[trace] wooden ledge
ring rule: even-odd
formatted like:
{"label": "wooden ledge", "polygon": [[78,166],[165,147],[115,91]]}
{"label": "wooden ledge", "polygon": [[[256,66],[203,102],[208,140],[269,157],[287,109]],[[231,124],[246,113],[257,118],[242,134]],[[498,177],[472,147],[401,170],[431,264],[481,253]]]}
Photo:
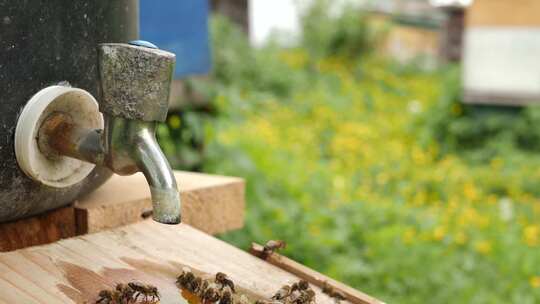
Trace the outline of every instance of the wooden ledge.
{"label": "wooden ledge", "polygon": [[[176,171],[175,175],[179,186],[182,203],[182,222],[190,225],[209,234],[217,234],[243,227],[245,205],[244,194],[244,181],[240,178]],[[143,220],[145,212],[150,211],[152,207],[148,185],[143,175],[139,173],[131,176],[114,176],[102,186],[79,201],[75,205],[78,234],[93,233],[104,230],[118,227]]]}
{"label": "wooden ledge", "polygon": [[[183,267],[187,266],[200,275],[210,277],[219,271],[226,273],[234,282],[240,292],[247,294],[253,298],[269,297],[284,284],[289,284],[299,280],[296,276],[213,237],[184,224],[173,226],[159,224],[149,220],[115,229],[59,241],[53,244],[29,248],[7,253],[0,253],[0,303],[45,303],[49,304],[64,303],[95,303],[99,291],[106,288],[113,288],[116,283],[134,281],[139,281],[158,286],[161,296],[161,303],[185,303],[180,298],[174,279],[181,273]],[[314,287],[318,304],[335,304],[333,299],[322,293],[318,287]],[[341,304],[351,304],[343,300]]]}
{"label": "wooden ledge", "polygon": [[[0,223],[0,251],[10,251],[31,246],[46,244],[78,235],[97,232],[144,220],[141,215],[146,211],[151,210],[151,200],[148,186],[142,174],[138,174],[127,177],[114,176],[102,186],[73,205],[68,206],[54,210],[32,217],[5,223]],[[183,221],[209,234],[216,234],[241,228],[244,220],[244,181],[239,178],[184,172],[175,172],[180,189],[182,204]]]}

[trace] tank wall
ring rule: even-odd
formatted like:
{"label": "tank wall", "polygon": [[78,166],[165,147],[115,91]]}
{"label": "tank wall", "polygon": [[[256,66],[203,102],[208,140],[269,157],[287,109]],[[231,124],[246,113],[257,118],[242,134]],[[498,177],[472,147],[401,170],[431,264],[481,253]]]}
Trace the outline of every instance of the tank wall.
{"label": "tank wall", "polygon": [[97,44],[104,42],[126,42],[138,38],[138,0],[98,0],[76,1],[52,0],[0,0],[0,93],[0,160],[0,221],[7,221],[53,209],[68,204],[78,196],[97,187],[111,175],[106,169],[97,169],[84,181],[70,188],[58,189],[47,187],[30,180],[18,167],[14,151],[14,132],[18,114],[32,95],[44,87],[66,81],[73,86],[85,89],[100,100],[97,64]]}

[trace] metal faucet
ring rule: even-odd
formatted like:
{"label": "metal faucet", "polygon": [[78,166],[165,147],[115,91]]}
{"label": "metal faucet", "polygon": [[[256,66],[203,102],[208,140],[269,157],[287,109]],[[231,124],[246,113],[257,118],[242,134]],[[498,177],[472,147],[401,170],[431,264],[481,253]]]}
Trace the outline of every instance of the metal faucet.
{"label": "metal faucet", "polygon": [[120,175],[129,175],[139,172],[143,173],[150,187],[153,206],[153,219],[158,222],[168,224],[178,224],[180,220],[180,199],[175,178],[170,166],[155,138],[155,134],[157,123],[166,119],[170,89],[175,61],[175,55],[157,48],[150,43],[137,41],[133,44],[108,43],[99,45],[99,72],[101,80],[101,91],[100,110],[104,116],[104,130],[89,130],[78,127],[76,121],[72,121],[69,114],[57,112],[48,116],[42,124],[38,134],[38,142],[41,152],[52,158],[62,155],[105,166]]}

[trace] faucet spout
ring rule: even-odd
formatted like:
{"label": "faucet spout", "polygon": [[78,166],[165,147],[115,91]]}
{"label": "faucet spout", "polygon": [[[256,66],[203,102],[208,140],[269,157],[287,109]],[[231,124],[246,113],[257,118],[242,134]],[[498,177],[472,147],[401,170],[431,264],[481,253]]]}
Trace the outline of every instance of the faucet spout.
{"label": "faucet spout", "polygon": [[151,121],[134,120],[105,114],[105,133],[103,139],[103,144],[105,152],[104,164],[114,172],[121,175],[129,175],[139,171],[144,174],[149,186],[152,198],[153,210],[153,219],[158,222],[166,224],[180,224],[180,198],[175,177],[169,164],[158,144],[155,135],[157,122]]}
{"label": "faucet spout", "polygon": [[147,127],[141,129],[136,136],[136,145],[133,152],[133,156],[139,169],[145,176],[149,186],[152,198],[153,208],[153,219],[158,222],[166,224],[176,224],[180,223],[180,198],[175,177],[168,162],[156,141],[155,135],[155,122],[151,122]]}

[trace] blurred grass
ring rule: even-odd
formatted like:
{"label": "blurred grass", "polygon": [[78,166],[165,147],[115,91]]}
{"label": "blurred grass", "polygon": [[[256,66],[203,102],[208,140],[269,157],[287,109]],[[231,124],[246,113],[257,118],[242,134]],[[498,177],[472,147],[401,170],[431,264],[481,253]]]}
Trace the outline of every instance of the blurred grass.
{"label": "blurred grass", "polygon": [[[246,177],[248,209],[245,229],[222,236],[224,240],[246,249],[252,240],[261,243],[271,239],[285,239],[289,245],[284,254],[389,303],[540,303],[540,195],[536,131],[533,127],[540,116],[536,108],[496,111],[463,106],[460,102],[459,69],[452,66],[429,72],[394,63],[369,48],[380,38],[351,10],[341,18],[332,19],[316,7],[304,17],[303,26],[307,33],[301,47],[286,50],[270,45],[262,49],[251,49],[244,34],[221,17],[214,17],[212,22],[215,69],[210,83],[195,85],[213,101],[218,113],[216,118],[201,117],[196,130],[206,139],[203,171]],[[160,140],[163,145],[178,146],[183,138],[174,136],[174,114],[166,127],[161,128]],[[360,30],[350,30],[357,23]],[[171,147],[169,154],[178,153]]]}

